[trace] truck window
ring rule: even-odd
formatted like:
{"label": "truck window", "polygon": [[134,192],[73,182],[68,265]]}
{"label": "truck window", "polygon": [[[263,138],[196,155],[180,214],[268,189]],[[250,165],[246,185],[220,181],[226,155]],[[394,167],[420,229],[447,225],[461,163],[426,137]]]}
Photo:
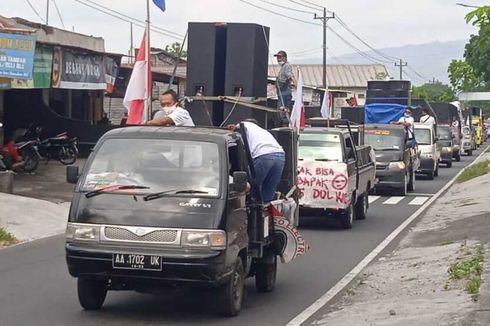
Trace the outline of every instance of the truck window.
{"label": "truck window", "polygon": [[398,133],[395,133],[390,130],[371,129],[365,131],[365,144],[371,146],[375,151],[398,150],[404,148],[404,144],[405,136]]}
{"label": "truck window", "polygon": [[421,145],[430,145],[432,144],[431,137],[431,133],[429,129],[419,129],[415,128],[415,138],[418,144]]}
{"label": "truck window", "polygon": [[107,139],[94,154],[94,159],[90,165],[85,179],[82,183],[82,190],[91,190],[110,185],[137,185],[150,187],[147,191],[151,193],[173,189],[178,190],[196,190],[203,191],[203,196],[215,196],[219,195],[220,165],[219,153],[217,144],[213,143],[192,141],[155,139]]}
{"label": "truck window", "polygon": [[336,161],[343,162],[342,146],[340,140],[340,136],[336,134],[307,133],[306,133],[301,133],[299,139],[298,156],[299,160],[317,160]]}

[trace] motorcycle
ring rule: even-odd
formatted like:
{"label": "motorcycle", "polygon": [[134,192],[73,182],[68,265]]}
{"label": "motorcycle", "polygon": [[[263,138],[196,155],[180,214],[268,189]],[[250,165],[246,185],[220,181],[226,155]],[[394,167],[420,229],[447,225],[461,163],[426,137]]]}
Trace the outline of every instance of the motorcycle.
{"label": "motorcycle", "polygon": [[29,173],[33,172],[38,168],[39,162],[42,157],[39,152],[37,146],[38,142],[34,140],[31,140],[23,142],[17,143],[15,144],[19,153],[23,158],[23,163],[22,168],[25,172],[29,172]]}
{"label": "motorcycle", "polygon": [[78,157],[79,153],[77,146],[77,138],[69,138],[66,132],[64,132],[53,137],[47,138],[39,142],[39,150],[42,156],[48,161],[53,158],[57,158],[62,164],[66,165],[70,165],[75,163]]}

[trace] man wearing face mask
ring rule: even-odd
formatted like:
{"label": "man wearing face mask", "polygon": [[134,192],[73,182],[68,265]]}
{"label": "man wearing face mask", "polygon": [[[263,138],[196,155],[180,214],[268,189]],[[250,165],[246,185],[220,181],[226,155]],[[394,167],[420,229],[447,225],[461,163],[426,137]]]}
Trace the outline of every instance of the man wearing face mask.
{"label": "man wearing face mask", "polygon": [[278,76],[276,80],[276,87],[278,99],[278,107],[281,108],[291,109],[292,95],[292,86],[294,83],[294,78],[293,69],[291,65],[287,60],[287,56],[286,52],[281,50],[277,54],[273,55],[277,58],[277,61],[281,67]]}
{"label": "man wearing face mask", "polygon": [[408,140],[413,144],[411,145],[415,147],[416,143],[415,144],[414,129],[414,125],[415,121],[413,117],[412,118],[413,109],[410,107],[406,107],[404,114],[397,122],[394,122],[394,124],[403,125],[405,128],[407,135]]}
{"label": "man wearing face mask", "polygon": [[148,125],[157,126],[182,126],[191,127],[195,126],[195,125],[188,111],[178,106],[178,97],[175,91],[169,90],[161,94],[160,101],[163,110],[158,111],[154,116],[153,119],[147,122]]}

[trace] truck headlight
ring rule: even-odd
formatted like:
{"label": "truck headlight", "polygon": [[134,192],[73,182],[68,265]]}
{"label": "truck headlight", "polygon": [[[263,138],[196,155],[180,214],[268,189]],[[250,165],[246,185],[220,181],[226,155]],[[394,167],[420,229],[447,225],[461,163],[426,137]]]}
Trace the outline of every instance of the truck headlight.
{"label": "truck headlight", "polygon": [[66,239],[74,241],[85,241],[98,242],[100,239],[100,226],[80,223],[68,223],[66,231]]}
{"label": "truck headlight", "polygon": [[443,147],[442,150],[444,152],[451,153],[452,151],[452,147]]}
{"label": "truck headlight", "polygon": [[405,169],[405,165],[404,162],[392,162],[390,163],[388,168],[391,170],[401,170]]}
{"label": "truck headlight", "polygon": [[224,231],[213,230],[211,231],[182,231],[181,245],[184,247],[202,248],[221,249],[226,249],[226,235]]}

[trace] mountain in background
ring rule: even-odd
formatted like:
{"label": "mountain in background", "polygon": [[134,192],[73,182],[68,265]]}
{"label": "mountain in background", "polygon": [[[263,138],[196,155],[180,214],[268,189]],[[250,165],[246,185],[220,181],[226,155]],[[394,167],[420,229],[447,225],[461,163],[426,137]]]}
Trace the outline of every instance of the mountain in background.
{"label": "mountain in background", "polygon": [[[436,42],[422,44],[408,45],[399,47],[380,49],[379,51],[391,57],[402,58],[408,62],[409,67],[404,67],[404,78],[412,80],[412,84],[420,85],[425,83],[434,79],[446,84],[449,83],[447,69],[450,63],[454,59],[460,59],[463,57],[464,49],[467,40],[456,40],[458,41]],[[373,63],[360,55],[354,53],[328,58],[328,63],[333,64],[368,64]],[[380,62],[384,64],[393,78],[399,78],[399,68],[394,67],[394,63]],[[321,57],[317,58],[304,60],[294,60],[294,63],[304,63],[306,64],[321,63]],[[366,51],[368,55],[377,59],[387,61],[372,51]]]}

